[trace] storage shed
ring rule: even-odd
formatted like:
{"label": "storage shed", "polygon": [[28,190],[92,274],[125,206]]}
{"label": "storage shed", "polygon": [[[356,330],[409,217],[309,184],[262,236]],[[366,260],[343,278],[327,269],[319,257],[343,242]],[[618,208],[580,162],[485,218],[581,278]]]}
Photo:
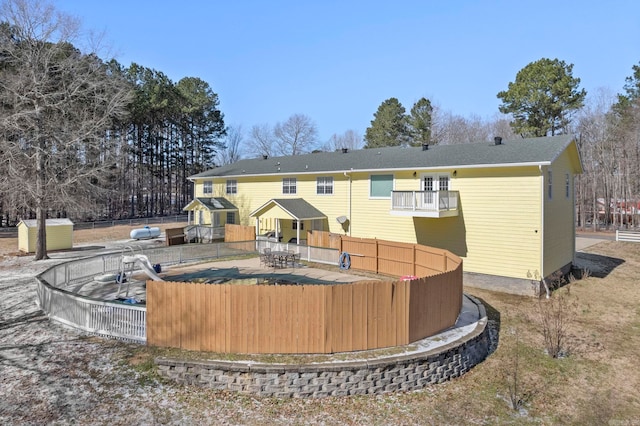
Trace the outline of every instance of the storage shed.
{"label": "storage shed", "polygon": [[[73,222],[69,219],[64,218],[60,219],[46,219],[46,244],[47,250],[71,249],[73,246],[72,240],[73,232]],[[20,252],[32,253],[36,251],[37,229],[37,222],[34,218],[29,220],[21,220],[18,224],[18,243]]]}

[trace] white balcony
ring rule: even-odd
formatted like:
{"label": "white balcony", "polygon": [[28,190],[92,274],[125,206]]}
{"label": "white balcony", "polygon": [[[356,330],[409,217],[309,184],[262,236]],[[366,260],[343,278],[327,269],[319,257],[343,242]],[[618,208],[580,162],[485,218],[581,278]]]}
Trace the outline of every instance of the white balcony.
{"label": "white balcony", "polygon": [[435,218],[458,216],[458,191],[392,191],[392,201],[391,214],[402,216],[424,217]]}

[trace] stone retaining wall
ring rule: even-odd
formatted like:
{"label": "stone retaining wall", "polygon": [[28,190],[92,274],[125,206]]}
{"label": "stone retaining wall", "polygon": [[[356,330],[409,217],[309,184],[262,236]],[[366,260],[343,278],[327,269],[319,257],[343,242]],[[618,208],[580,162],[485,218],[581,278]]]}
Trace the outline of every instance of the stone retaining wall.
{"label": "stone retaining wall", "polygon": [[271,397],[315,397],[376,394],[398,391],[408,391],[420,389],[427,385],[439,383],[460,376],[487,357],[490,345],[490,338],[484,306],[478,301],[471,298],[478,307],[480,318],[473,331],[458,339],[435,349],[410,354],[365,360],[300,365],[216,361],[188,361],[166,358],[155,359],[160,376],[185,384],[195,384],[219,390],[224,390]]}

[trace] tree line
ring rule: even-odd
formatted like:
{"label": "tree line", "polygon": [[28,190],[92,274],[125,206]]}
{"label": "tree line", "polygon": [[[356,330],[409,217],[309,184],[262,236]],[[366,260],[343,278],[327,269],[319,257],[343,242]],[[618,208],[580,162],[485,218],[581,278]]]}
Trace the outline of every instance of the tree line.
{"label": "tree line", "polygon": [[626,79],[623,93],[612,95],[603,92],[589,98],[572,71],[573,66],[557,59],[541,59],[526,65],[497,97],[502,100],[496,119],[465,118],[446,112],[424,97],[415,102],[408,113],[395,97],[382,101],[363,137],[355,129],[332,135],[328,141],[320,143],[314,121],[304,114],[294,114],[282,123],[254,125],[246,135],[241,126],[226,127],[217,95],[208,83],[197,77],[186,77],[175,83],[162,72],[133,63],[128,66],[100,58],[96,50],[80,48],[73,44],[79,33],[79,23],[41,0],[3,0],[0,10],[0,217],[3,226],[15,224],[18,219],[35,217],[39,224],[38,239],[45,239],[44,220],[49,217],[70,217],[74,219],[123,218],[175,214],[193,198],[193,188],[187,177],[219,165],[238,161],[247,150],[254,156],[295,155],[320,150],[372,148],[383,146],[466,143],[490,140],[497,135],[507,138],[576,133],[585,171],[576,181],[578,222],[581,226],[602,224],[637,225],[637,214],[626,215],[628,206],[637,207],[640,189],[636,171],[640,162],[639,124],[640,68],[635,64],[632,75]]}
{"label": "tree line", "polygon": [[476,118],[467,119],[438,111],[425,97],[416,102],[408,114],[396,97],[385,100],[379,107],[365,135],[366,148],[382,146],[467,143],[491,140],[495,135],[506,138],[551,136],[561,134],[572,134],[576,136],[584,170],[575,180],[577,225],[586,228],[636,227],[640,225],[640,182],[637,171],[640,167],[640,65],[632,65],[632,74],[624,80],[623,93],[613,94],[602,89],[587,99],[587,91],[579,87],[580,79],[573,76],[573,65],[557,59],[542,58],[529,64],[517,73],[514,81],[509,83],[507,89],[496,94],[503,103],[498,107],[503,116],[487,121]]}
{"label": "tree line", "polygon": [[193,190],[186,177],[212,167],[226,130],[217,95],[206,82],[196,77],[186,77],[175,83],[162,72],[133,63],[126,67],[113,60],[103,61],[94,51],[84,52],[70,42],[79,31],[79,24],[69,17],[60,14],[50,5],[36,1],[16,0],[2,3],[0,31],[0,132],[2,139],[2,159],[0,163],[0,209],[3,225],[14,224],[17,219],[43,216],[85,219],[137,217],[177,213],[193,196]]}

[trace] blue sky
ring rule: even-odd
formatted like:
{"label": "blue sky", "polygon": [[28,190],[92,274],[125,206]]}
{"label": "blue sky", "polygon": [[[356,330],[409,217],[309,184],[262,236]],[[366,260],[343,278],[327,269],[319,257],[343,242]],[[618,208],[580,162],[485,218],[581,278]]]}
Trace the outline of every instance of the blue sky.
{"label": "blue sky", "polygon": [[620,93],[633,65],[640,63],[640,2],[634,1],[394,1],[236,1],[90,0],[55,0],[58,10],[77,16],[85,29],[104,31],[113,56],[126,66],[133,62],[163,72],[176,82],[186,76],[198,77],[208,82],[220,98],[220,108],[228,125],[242,125],[246,132],[252,125],[281,123],[294,114],[305,114],[314,120],[322,143],[333,134],[353,130],[363,135],[379,105],[386,99],[396,96],[407,110],[423,95],[444,110],[466,117],[473,115],[491,119],[498,111],[497,93],[506,88],[523,66],[542,58],[557,58],[574,65],[573,76],[581,79],[581,87],[592,93],[600,87]]}

